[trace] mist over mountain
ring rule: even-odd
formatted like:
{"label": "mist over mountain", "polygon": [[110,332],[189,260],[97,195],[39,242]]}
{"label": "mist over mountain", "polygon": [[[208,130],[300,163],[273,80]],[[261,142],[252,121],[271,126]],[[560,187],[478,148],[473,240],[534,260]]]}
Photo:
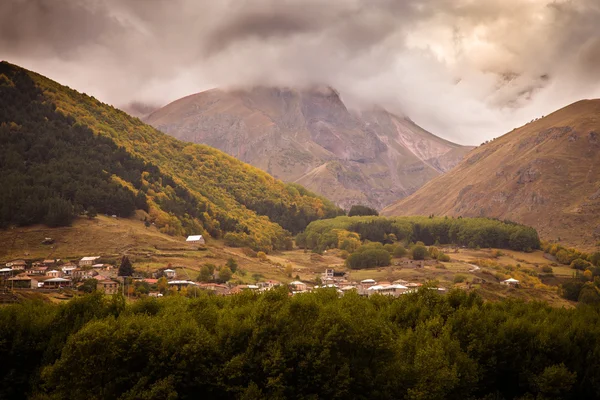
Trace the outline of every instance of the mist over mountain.
{"label": "mist over mountain", "polygon": [[367,111],[354,111],[347,108],[337,91],[327,86],[315,86],[301,89],[274,87],[260,87],[227,91],[215,89],[182,98],[150,114],[145,120],[158,129],[182,140],[205,144],[220,149],[285,181],[299,183],[348,209],[354,204],[365,204],[377,208],[381,208],[413,192],[429,180],[453,167],[471,149],[442,139],[424,130],[406,117],[393,115],[382,108],[372,108]]}
{"label": "mist over mountain", "polygon": [[10,61],[28,67],[119,107],[134,101],[164,104],[190,94],[216,87],[229,88],[241,85],[287,86],[329,84],[341,92],[347,105],[381,105],[394,114],[407,114],[419,125],[457,143],[476,145],[581,98],[600,98],[598,61],[600,57],[600,4],[595,0],[498,0],[476,1],[423,0],[288,0],[213,1],[203,0],[38,0],[34,1],[6,0],[0,3],[0,55]]}

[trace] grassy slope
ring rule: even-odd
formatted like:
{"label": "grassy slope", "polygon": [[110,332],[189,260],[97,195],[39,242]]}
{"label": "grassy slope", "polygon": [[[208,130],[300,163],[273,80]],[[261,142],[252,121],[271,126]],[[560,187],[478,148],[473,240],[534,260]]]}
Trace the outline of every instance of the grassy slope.
{"label": "grassy slope", "polygon": [[486,216],[510,219],[535,227],[544,239],[553,240],[559,238],[570,245],[588,249],[595,245],[594,230],[600,228],[600,201],[592,199],[593,195],[600,187],[600,131],[600,100],[578,102],[537,121],[528,124],[476,149],[453,170],[429,182],[413,195],[385,209],[383,215],[427,215],[432,213],[438,215]]}

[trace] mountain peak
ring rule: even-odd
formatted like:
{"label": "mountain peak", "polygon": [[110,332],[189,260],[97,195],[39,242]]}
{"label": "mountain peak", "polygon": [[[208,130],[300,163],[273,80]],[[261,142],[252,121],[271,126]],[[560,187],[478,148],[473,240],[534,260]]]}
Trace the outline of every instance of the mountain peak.
{"label": "mountain peak", "polygon": [[374,112],[350,112],[336,89],[325,84],[298,88],[262,86],[213,90],[182,98],[158,110],[147,118],[148,122],[159,129],[181,139],[216,147],[285,181],[298,182],[331,199],[344,208],[360,203],[380,208],[413,192],[426,182],[457,163],[470,149],[441,139],[424,130],[405,117],[398,117],[377,106]]}

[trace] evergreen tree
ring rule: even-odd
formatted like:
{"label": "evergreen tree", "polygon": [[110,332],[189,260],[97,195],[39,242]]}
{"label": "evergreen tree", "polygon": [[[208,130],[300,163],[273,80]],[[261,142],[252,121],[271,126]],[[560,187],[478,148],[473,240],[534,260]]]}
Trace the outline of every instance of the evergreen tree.
{"label": "evergreen tree", "polygon": [[133,267],[128,257],[127,256],[123,256],[121,262],[118,272],[118,276],[121,276],[128,277],[133,275],[134,271]]}

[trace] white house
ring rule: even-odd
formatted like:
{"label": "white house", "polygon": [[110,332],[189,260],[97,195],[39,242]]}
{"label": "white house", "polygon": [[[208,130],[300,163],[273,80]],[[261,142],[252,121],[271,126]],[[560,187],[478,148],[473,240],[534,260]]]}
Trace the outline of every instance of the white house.
{"label": "white house", "polygon": [[56,270],[51,270],[46,273],[46,276],[53,278],[58,278],[62,277],[62,273],[60,271]]}
{"label": "white house", "polygon": [[63,274],[66,276],[71,276],[74,270],[78,269],[77,268],[76,266],[63,266],[62,269]]}
{"label": "white house", "polygon": [[509,278],[501,282],[501,284],[509,286],[516,287],[518,286],[520,282],[517,280],[513,278]]}
{"label": "white house", "polygon": [[100,259],[100,256],[89,256],[87,257],[83,257],[79,262],[79,266],[82,267],[87,266],[91,267],[95,262],[96,260]]}
{"label": "white house", "polygon": [[165,269],[163,272],[165,276],[167,279],[171,279],[175,278],[176,274],[176,271],[172,269]]}
{"label": "white house", "polygon": [[374,285],[367,289],[369,294],[377,293],[385,295],[388,295],[396,297],[404,293],[408,290],[408,287],[398,284],[394,284],[390,285]]}
{"label": "white house", "polygon": [[201,244],[201,245],[205,244],[205,240],[202,235],[191,235],[187,237],[186,242],[190,243],[191,244]]}
{"label": "white house", "polygon": [[366,288],[373,286],[377,283],[375,280],[371,279],[365,279],[360,282],[363,287]]}

